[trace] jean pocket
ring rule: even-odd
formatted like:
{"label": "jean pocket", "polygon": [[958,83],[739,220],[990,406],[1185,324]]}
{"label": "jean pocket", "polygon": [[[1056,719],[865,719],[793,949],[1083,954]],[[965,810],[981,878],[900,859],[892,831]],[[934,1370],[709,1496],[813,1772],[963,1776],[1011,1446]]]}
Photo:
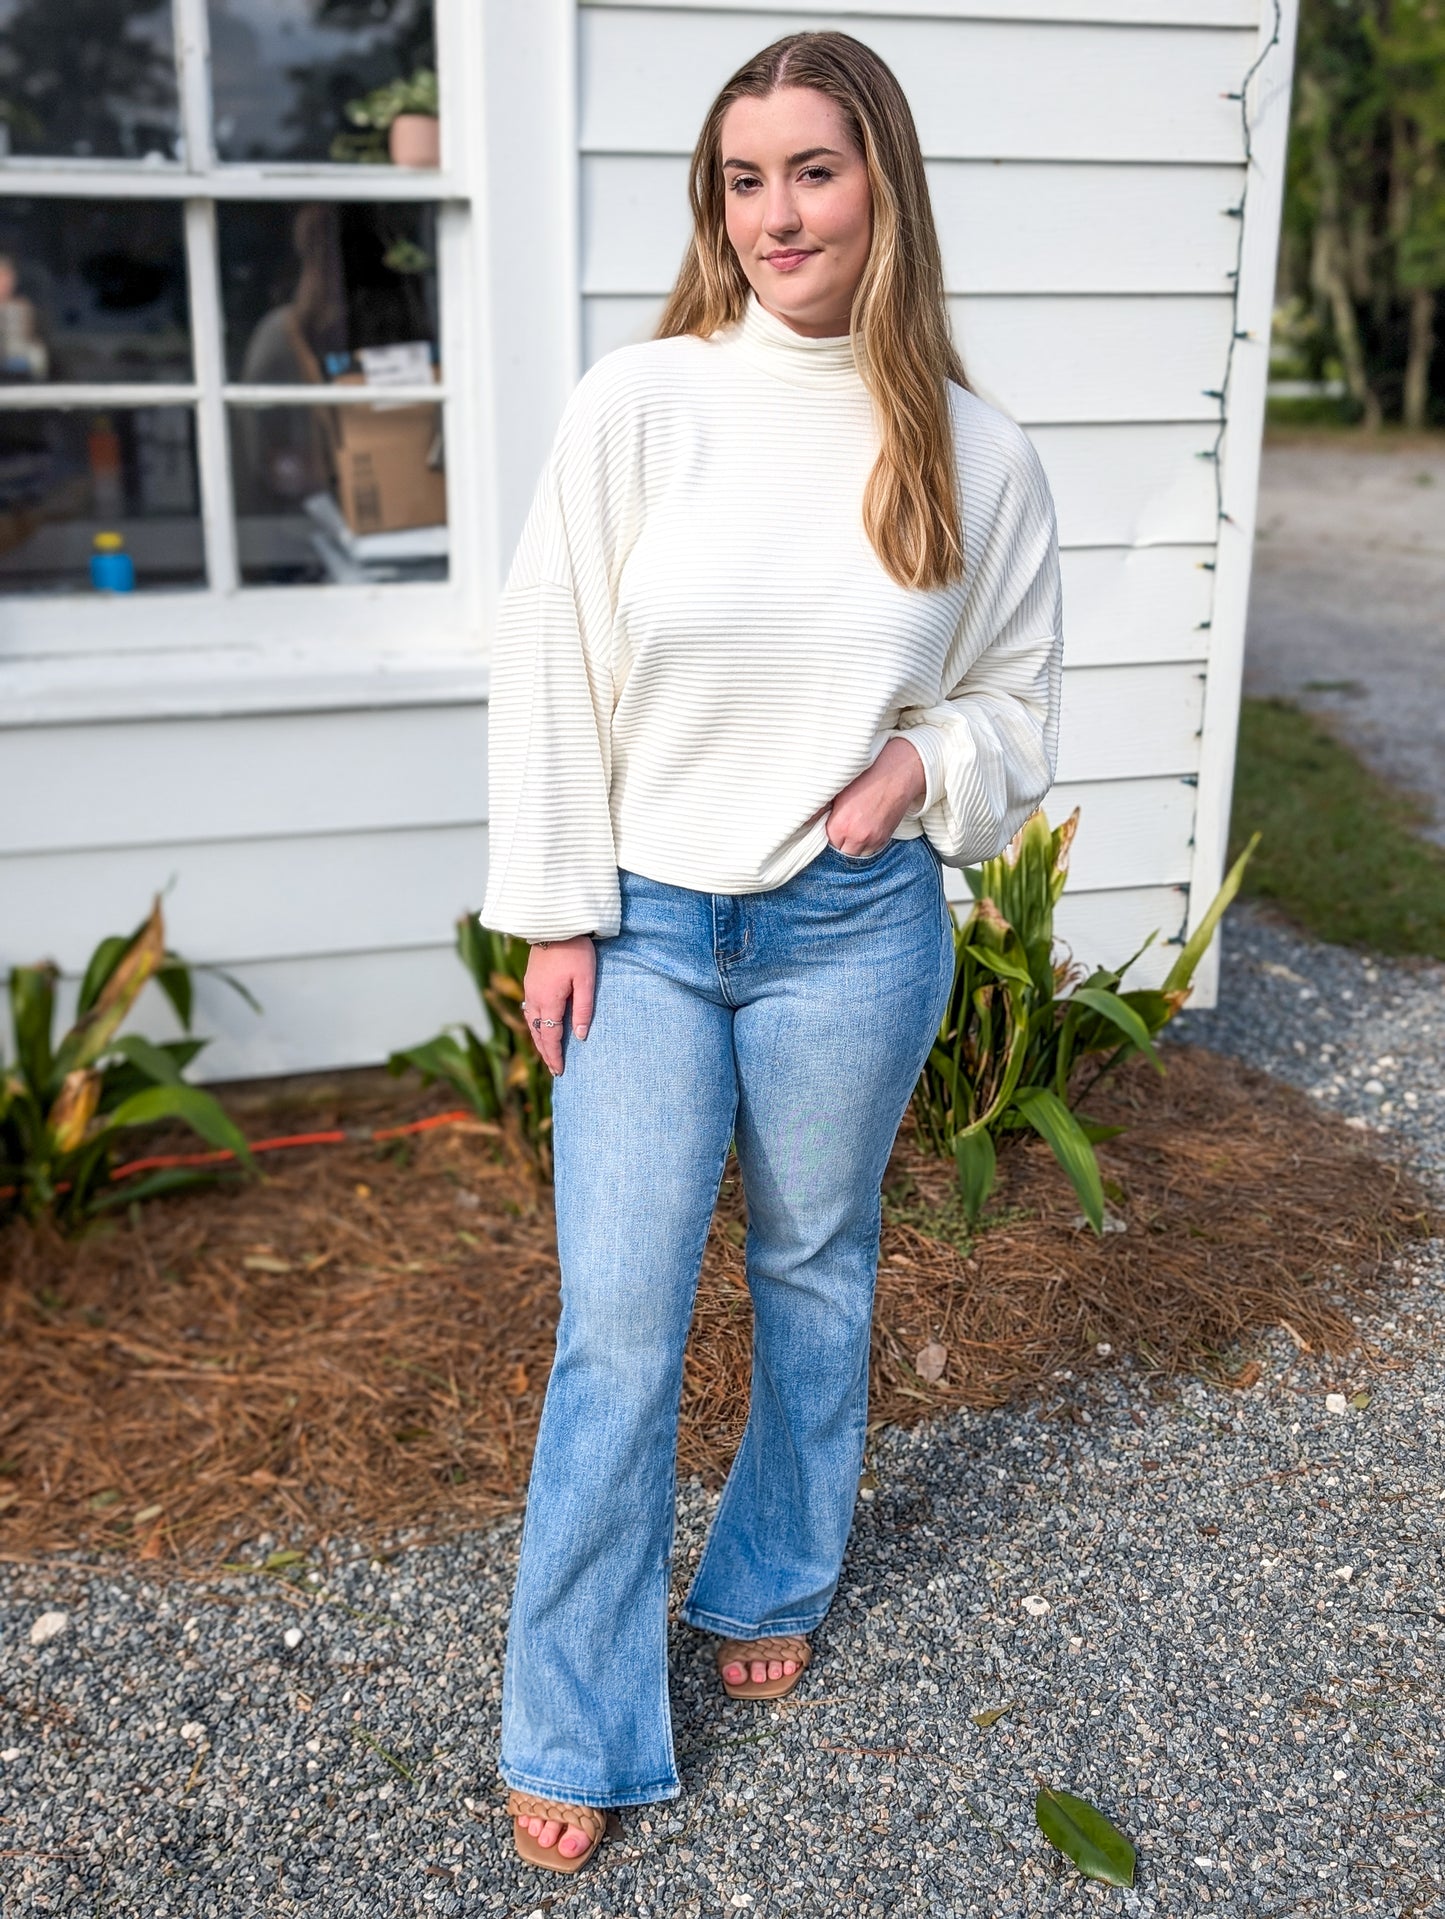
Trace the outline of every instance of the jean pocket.
{"label": "jean pocket", "polygon": [[883,847],[870,854],[858,856],[849,855],[828,841],[828,850],[847,867],[866,868],[881,862],[900,842],[891,838]]}

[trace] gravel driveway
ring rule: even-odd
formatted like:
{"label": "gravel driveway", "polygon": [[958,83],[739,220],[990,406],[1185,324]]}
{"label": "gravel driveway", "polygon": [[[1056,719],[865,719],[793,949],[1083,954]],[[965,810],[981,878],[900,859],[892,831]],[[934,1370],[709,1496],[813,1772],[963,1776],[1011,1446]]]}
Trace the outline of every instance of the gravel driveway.
{"label": "gravel driveway", "polygon": [[[1445,1249],[1436,1243],[1402,1266],[1392,1316],[1368,1329],[1396,1370],[1359,1363],[1338,1379],[1275,1336],[1252,1391],[1154,1390],[1128,1366],[1057,1384],[1047,1402],[890,1435],[877,1449],[878,1493],[861,1507],[841,1594],[795,1700],[757,1708],[720,1699],[699,1636],[676,1632],[674,1692],[684,1798],[628,1816],[599,1863],[573,1882],[516,1863],[493,1784],[502,1631],[518,1526],[379,1563],[340,1550],[326,1569],[166,1586],[69,1564],[7,1572],[0,1599],[0,1911],[218,1919],[289,1913],[343,1919],[422,1913],[688,1919],[693,1915],[1075,1914],[1426,1915],[1444,1907],[1442,1725]],[[1222,1011],[1181,1016],[1180,1035],[1260,1059],[1358,1121],[1391,1129],[1420,1161],[1445,1177],[1445,968],[1376,964],[1301,940],[1249,907],[1229,920]],[[1031,1800],[1040,1777],[1093,1798],[1136,1839],[1140,1869],[1133,1893],[1087,1888],[1032,1829]],[[678,1579],[694,1560],[709,1501],[684,1488]],[[55,1638],[32,1644],[45,1614],[66,1616]],[[970,1716],[1008,1705],[987,1731]]]}
{"label": "gravel driveway", "polygon": [[[1280,1333],[1258,1349],[1263,1374],[1249,1392],[1153,1388],[1127,1365],[1056,1385],[1044,1402],[885,1436],[818,1658],[793,1700],[763,1707],[723,1702],[710,1675],[709,1643],[680,1628],[674,1638],[674,1712],[685,1796],[627,1816],[597,1865],[569,1881],[516,1862],[493,1776],[502,1638],[518,1525],[378,1563],[339,1544],[326,1565],[165,1586],[64,1561],[41,1571],[0,1568],[0,1912],[189,1919],[383,1919],[423,1913],[622,1919],[1149,1914],[1174,1919],[1436,1914],[1445,1909],[1444,1621],[1445,1246],[1434,1242],[1400,1264],[1389,1314],[1365,1328],[1378,1357],[1335,1377]],[[1375,962],[1301,939],[1256,907],[1237,907],[1226,924],[1220,1010],[1182,1015],[1175,1033],[1275,1070],[1350,1119],[1389,1133],[1445,1193],[1445,967]],[[1263,546],[1250,644],[1254,685],[1289,690],[1310,677],[1363,679],[1348,619],[1325,645],[1270,595],[1314,589],[1319,532],[1289,545],[1283,506],[1272,553]],[[1136,1839],[1140,1869],[1132,1893],[1089,1888],[1033,1830],[1032,1796],[1041,1778],[1094,1799]],[[1372,694],[1353,703],[1378,759],[1439,779],[1422,739],[1445,706],[1410,694],[1423,630],[1416,606],[1392,625]],[[684,1486],[678,1540],[678,1588],[695,1562],[709,1500]],[[1379,556],[1401,599],[1414,595],[1415,563]],[[1008,1708],[985,1730],[972,1715]]]}

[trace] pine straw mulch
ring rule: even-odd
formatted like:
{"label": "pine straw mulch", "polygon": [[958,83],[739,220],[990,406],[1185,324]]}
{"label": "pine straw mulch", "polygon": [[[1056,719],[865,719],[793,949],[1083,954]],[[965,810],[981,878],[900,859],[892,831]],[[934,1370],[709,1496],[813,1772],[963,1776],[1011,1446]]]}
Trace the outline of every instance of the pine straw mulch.
{"label": "pine straw mulch", "polygon": [[[519,1506],[552,1351],[558,1283],[550,1200],[515,1143],[494,1128],[437,1131],[382,1150],[366,1142],[271,1156],[263,1183],[157,1201],[72,1244],[15,1224],[0,1236],[0,1558],[26,1560],[66,1548],[115,1549],[179,1570],[203,1566],[267,1532],[302,1547],[335,1532],[379,1543],[472,1527]],[[1378,1294],[1391,1251],[1435,1225],[1420,1187],[1372,1142],[1266,1075],[1186,1045],[1170,1045],[1166,1080],[1136,1059],[1090,1098],[1091,1114],[1129,1126],[1099,1151],[1125,1230],[1099,1238],[1077,1226],[1078,1203],[1041,1143],[1021,1140],[1003,1155],[991,1222],[972,1244],[951,1242],[952,1168],[922,1153],[907,1120],[890,1164],[873,1352],[872,1421],[910,1422],[951,1407],[987,1408],[1099,1360],[1100,1343],[1164,1372],[1202,1368],[1229,1384],[1224,1354],[1250,1329],[1285,1324],[1301,1349],[1339,1355],[1359,1346],[1350,1311]],[[730,1164],[708,1246],[685,1378],[679,1466],[716,1483],[737,1444],[748,1391],[750,1311],[742,1273],[743,1210],[735,1161]],[[947,1349],[942,1378],[925,1380],[913,1364],[926,1345]],[[372,1119],[409,1118],[426,1104],[394,1092]]]}

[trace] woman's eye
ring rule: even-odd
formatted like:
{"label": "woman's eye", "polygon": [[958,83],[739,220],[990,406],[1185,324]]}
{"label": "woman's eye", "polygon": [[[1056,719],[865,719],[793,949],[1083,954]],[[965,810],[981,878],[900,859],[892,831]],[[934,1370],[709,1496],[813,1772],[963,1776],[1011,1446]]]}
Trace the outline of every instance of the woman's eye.
{"label": "woman's eye", "polygon": [[817,181],[826,181],[832,177],[832,170],[820,165],[804,168],[804,177],[810,177]]}
{"label": "woman's eye", "polygon": [[730,183],[730,190],[737,192],[756,183],[755,176],[735,176]]}

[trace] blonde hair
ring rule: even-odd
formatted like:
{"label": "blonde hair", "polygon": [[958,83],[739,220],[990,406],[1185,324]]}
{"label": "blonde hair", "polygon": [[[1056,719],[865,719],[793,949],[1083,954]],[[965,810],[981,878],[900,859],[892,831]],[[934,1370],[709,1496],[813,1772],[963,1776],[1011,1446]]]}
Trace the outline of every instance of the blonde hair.
{"label": "blonde hair", "polygon": [[723,117],[739,97],[765,98],[783,86],[816,89],[840,106],[867,167],[874,225],[869,253],[851,308],[850,333],[858,369],[874,401],[882,445],[864,491],[863,518],[868,537],[886,571],[903,586],[937,588],[961,577],[964,557],[947,381],[969,386],[949,329],[940,252],[919,140],[909,105],[893,72],[870,48],[846,33],[829,30],[789,34],[759,52],[728,80],[709,109],[692,156],[689,189],[695,231],[655,335],[710,334],[741,319],[752,290],[727,234],[720,140]]}

